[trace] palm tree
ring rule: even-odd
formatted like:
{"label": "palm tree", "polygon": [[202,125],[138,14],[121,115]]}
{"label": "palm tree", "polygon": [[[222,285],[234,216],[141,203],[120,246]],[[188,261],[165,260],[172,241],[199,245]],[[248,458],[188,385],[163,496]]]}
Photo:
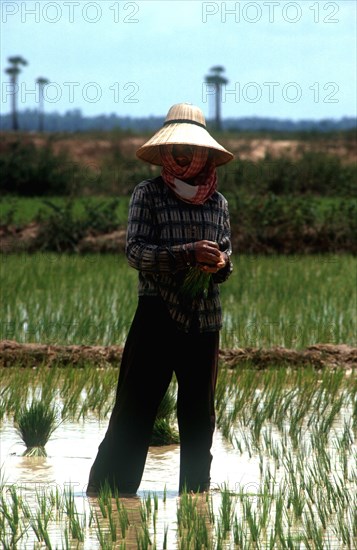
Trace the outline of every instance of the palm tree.
{"label": "palm tree", "polygon": [[215,88],[215,130],[221,130],[222,127],[221,122],[221,91],[222,85],[228,84],[228,80],[221,74],[226,70],[223,66],[215,66],[210,69],[211,73],[205,77],[207,84],[213,84]]}
{"label": "palm tree", "polygon": [[43,77],[38,77],[36,81],[38,85],[39,89],[39,126],[38,128],[39,132],[43,132],[44,126],[44,113],[43,98],[43,94],[44,86],[48,84],[49,80]]}
{"label": "palm tree", "polygon": [[17,81],[18,75],[21,71],[19,65],[26,66],[28,63],[23,57],[19,56],[8,57],[8,61],[11,66],[6,69],[5,72],[10,75],[13,93],[12,96],[12,126],[13,130],[17,131],[19,127],[18,125],[17,110],[17,92],[18,94],[17,85]]}

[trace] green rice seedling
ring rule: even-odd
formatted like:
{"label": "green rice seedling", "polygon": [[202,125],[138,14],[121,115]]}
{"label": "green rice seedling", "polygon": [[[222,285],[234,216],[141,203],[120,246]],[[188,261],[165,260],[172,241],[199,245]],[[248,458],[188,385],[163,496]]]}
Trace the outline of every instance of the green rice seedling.
{"label": "green rice seedling", "polygon": [[340,438],[338,432],[336,435],[336,440],[337,446],[341,451],[347,452],[351,449],[351,445],[352,445],[354,441],[353,428],[353,423],[352,418],[348,419],[344,419],[344,428],[341,436]]}
{"label": "green rice seedling", "polygon": [[287,506],[288,510],[291,504],[294,511],[295,518],[301,518],[303,513],[304,508],[306,503],[306,500],[303,493],[301,489],[301,485],[300,480],[293,473],[289,478],[289,491],[287,499]]}
{"label": "green rice seedling", "polygon": [[156,536],[157,530],[157,513],[155,510],[152,516],[153,528],[154,536]]}
{"label": "green rice seedling", "polygon": [[274,526],[274,530],[275,536],[279,538],[283,537],[283,521],[284,503],[283,495],[280,491],[275,500],[275,507]]}
{"label": "green rice seedling", "polygon": [[213,542],[208,529],[206,520],[206,516],[198,512],[195,520],[189,523],[188,527],[183,530],[182,531],[179,538],[179,549],[200,549],[202,548],[210,550],[214,548],[221,548],[222,536],[220,530],[220,525],[217,526],[217,531],[215,535],[215,546],[213,546]]}
{"label": "green rice seedling", "polygon": [[29,407],[24,406],[18,412],[15,418],[15,424],[16,430],[27,447],[22,456],[48,456],[45,447],[50,437],[60,423],[57,420],[57,412],[56,407],[39,401],[33,400]]}
{"label": "green rice seedling", "polygon": [[65,513],[67,517],[71,517],[74,513],[75,512],[74,495],[73,488],[70,486],[65,486],[64,492],[63,495],[63,504]]}
{"label": "green rice seedling", "polygon": [[153,495],[154,507],[154,511],[157,512],[158,510],[158,505],[159,501],[158,500],[158,496],[156,492]]}
{"label": "green rice seedling", "polygon": [[112,502],[111,498],[109,498],[107,504],[108,517],[110,534],[111,534],[111,540],[116,543],[117,537],[117,523],[115,518],[113,514],[112,506]]}
{"label": "green rice seedling", "polygon": [[95,513],[96,521],[95,528],[97,539],[99,543],[102,550],[111,550],[115,547],[111,539],[110,533],[102,528],[100,519],[98,517],[97,513]]}
{"label": "green rice seedling", "polygon": [[87,373],[84,387],[86,395],[83,405],[78,417],[83,416],[83,419],[88,410],[95,412],[95,413],[99,420],[105,419],[114,406],[115,396],[115,390],[117,383],[118,374],[117,370],[112,368],[102,369],[97,369],[89,365],[85,369]]}
{"label": "green rice seedling", "polygon": [[122,538],[125,538],[127,530],[130,524],[127,510],[123,505],[119,511],[119,524],[121,531]]}
{"label": "green rice seedling", "polygon": [[0,391],[0,422],[2,421],[6,413],[7,409],[7,403],[5,395],[5,390],[1,390],[3,391]]}
{"label": "green rice seedling", "polygon": [[319,550],[325,550],[324,541],[324,536],[323,531],[321,526],[316,523],[314,515],[310,511],[310,515],[304,514],[303,519],[303,528],[304,530],[302,535],[304,544],[308,548]]}
{"label": "green rice seedling", "polygon": [[272,502],[271,487],[271,482],[269,477],[265,477],[262,486],[260,490],[260,497],[258,501],[258,510],[260,514],[260,528],[263,529],[267,528],[271,513]]}
{"label": "green rice seedling", "polygon": [[234,504],[233,497],[231,493],[228,488],[226,482],[221,489],[221,503],[219,512],[219,516],[220,522],[222,529],[222,535],[224,539],[225,539],[230,531],[232,523],[234,511]]}
{"label": "green rice seedling", "polygon": [[146,503],[141,501],[140,504],[140,515],[142,523],[146,523],[148,519],[148,514],[147,510]]}
{"label": "green rice seedling", "polygon": [[245,499],[243,503],[243,514],[249,528],[250,535],[250,539],[255,543],[257,543],[260,535],[261,527],[259,521],[258,515],[256,510],[253,510],[249,499]]}
{"label": "green rice seedling", "polygon": [[336,519],[336,523],[332,526],[332,530],[336,538],[341,541],[345,548],[350,549],[355,548],[353,546],[355,538],[352,531],[350,527],[352,524],[348,525],[343,511],[338,511]]}
{"label": "green rice seedling", "polygon": [[228,394],[227,390],[229,382],[230,372],[228,369],[224,368],[220,365],[219,373],[217,379],[216,389],[215,394],[215,407],[217,412],[216,417],[217,425],[220,425],[220,422],[227,408],[228,398]]}
{"label": "green rice seedling", "polygon": [[49,535],[47,530],[47,526],[49,518],[49,516],[43,516],[41,512],[37,510],[36,514],[32,516],[31,521],[31,527],[34,532],[39,543],[45,543],[46,547],[50,550],[52,550],[52,547]]}
{"label": "green rice seedling", "polygon": [[[231,277],[222,288],[222,302],[225,318],[221,342],[222,348],[284,346],[302,348],[319,342],[344,343],[355,346],[355,315],[354,300],[350,298],[355,295],[354,281],[350,274],[356,270],[356,258],[347,254],[336,256],[328,256],[310,255],[298,257],[292,261],[288,256],[258,256],[253,259],[248,255],[240,255],[232,258],[240,277]],[[36,254],[28,256],[17,254],[8,255],[3,273],[2,287],[4,297],[1,314],[4,325],[12,327],[11,338],[24,343],[31,337],[32,342],[67,344],[84,343],[92,345],[108,345],[115,341],[120,345],[124,343],[136,303],[136,273],[130,269],[124,258],[117,254],[96,255]],[[23,303],[27,306],[28,325],[23,325]],[[100,269],[92,269],[96,265],[100,265]]]}
{"label": "green rice seedling", "polygon": [[153,428],[150,445],[155,446],[174,444],[179,443],[179,435],[176,429],[173,425],[173,419],[176,409],[176,398],[171,387],[169,387],[164,396],[159,406]]}
{"label": "green rice seedling", "polygon": [[[10,369],[0,369],[1,382],[0,385],[2,389],[2,404],[5,409],[4,414],[13,415],[20,409],[23,404],[27,402],[31,386],[31,382],[34,376],[29,369],[25,369],[15,366]],[[23,377],[21,377],[21,370],[23,373]]]}
{"label": "green rice seedling", "polygon": [[140,550],[147,550],[152,546],[152,542],[151,540],[149,531],[146,522],[143,522],[141,529],[136,529],[136,537],[137,549]]}
{"label": "green rice seedling", "polygon": [[340,478],[337,473],[333,473],[333,484],[328,480],[326,484],[328,478],[327,474],[322,480],[325,484],[326,487],[329,487],[329,495],[331,495],[331,501],[335,503],[337,508],[337,505],[344,509],[347,508],[350,503],[350,493],[343,479]]}
{"label": "green rice seedling", "polygon": [[339,413],[344,402],[344,395],[337,398],[335,397],[333,402],[327,408],[325,414],[320,416],[318,425],[316,429],[318,436],[323,444],[326,444],[329,436],[329,434],[336,417]]}
{"label": "green rice seedling", "polygon": [[66,526],[65,525],[63,532],[63,536],[61,537],[62,547],[63,550],[69,550],[71,549],[71,545],[70,540],[68,527]]}
{"label": "green rice seedling", "polygon": [[326,436],[325,432],[321,433],[321,426],[316,428],[312,428],[311,433],[311,440],[313,448],[315,448],[319,458],[319,467],[320,469],[324,468],[326,472],[331,472],[332,463],[331,462],[331,458],[329,454],[326,449]]}
{"label": "green rice seedling", "polygon": [[27,521],[31,519],[32,514],[32,510],[28,503],[25,501],[21,500],[21,509],[22,517]]}
{"label": "green rice seedling", "polygon": [[86,523],[86,518],[85,514],[81,516],[76,510],[74,514],[70,516],[69,521],[69,527],[72,538],[79,541],[80,542],[84,542],[84,534]]}
{"label": "green rice seedling", "polygon": [[107,518],[108,516],[108,506],[111,506],[110,502],[112,497],[112,492],[109,484],[107,480],[106,480],[104,484],[100,487],[100,490],[98,496],[98,504],[102,514],[103,518]]}
{"label": "green rice seedling", "polygon": [[150,442],[150,446],[158,446],[175,444],[179,444],[179,436],[177,431],[170,423],[167,419],[161,418],[156,418],[154,424]]}
{"label": "green rice seedling", "polygon": [[193,496],[192,494],[188,493],[184,488],[181,494],[180,500],[177,509],[177,520],[179,535],[183,534],[183,530],[188,528],[190,524],[195,518],[197,514],[197,503],[198,495]]}
{"label": "green rice seedling", "polygon": [[43,518],[47,518],[46,524],[46,528],[49,520],[52,516],[52,511],[53,505],[50,498],[49,497],[45,490],[41,490],[36,488],[35,492],[37,505],[38,505],[38,509]]}
{"label": "green rice seedling", "polygon": [[48,406],[54,401],[58,392],[59,379],[61,375],[58,368],[55,367],[49,368],[43,365],[38,368],[37,372],[38,384],[37,388],[39,392],[38,399]]}
{"label": "green rice seedling", "polygon": [[[212,537],[209,532],[211,530],[212,520],[212,512],[207,504],[209,501],[201,495],[188,493],[185,490],[181,495],[177,510],[177,520],[178,528],[179,548],[205,548],[212,549],[213,545]],[[216,539],[216,548],[218,547],[218,543]]]}
{"label": "green rice seedling", "polygon": [[63,498],[59,490],[58,486],[56,486],[55,493],[54,498],[55,496],[54,506],[56,510],[56,514],[60,516],[61,512],[63,508]]}
{"label": "green rice seedling", "polygon": [[148,516],[151,514],[152,510],[151,496],[151,492],[150,491],[146,494],[144,494],[144,502],[146,507],[146,511]]}
{"label": "green rice seedling", "polygon": [[118,515],[119,524],[121,532],[122,538],[125,539],[126,533],[129,526],[130,525],[128,513],[126,508],[119,498],[119,494],[117,490],[118,489],[115,489],[114,496],[116,504],[116,507]]}
{"label": "green rice seedling", "polygon": [[167,550],[167,546],[168,530],[168,525],[165,524],[164,527],[163,545],[163,550]]}
{"label": "green rice seedling", "polygon": [[81,393],[82,393],[80,388],[76,388],[71,395],[67,395],[66,399],[63,400],[63,406],[61,412],[61,416],[63,420],[79,420],[80,416],[78,412],[78,406],[81,400]]}
{"label": "green rice seedling", "polygon": [[215,522],[215,517],[213,501],[213,496],[211,492],[207,492],[206,495],[207,515],[208,519],[211,524],[214,524]]}
{"label": "green rice seedling", "polygon": [[196,298],[201,296],[206,297],[208,292],[209,287],[211,278],[211,274],[202,271],[197,267],[190,267],[185,277],[182,285],[180,290],[183,297]]}
{"label": "green rice seedling", "polygon": [[321,523],[323,529],[326,530],[328,525],[328,521],[332,510],[328,510],[329,506],[326,503],[324,499],[318,499],[316,502],[316,507],[318,514],[319,519]]}
{"label": "green rice seedling", "polygon": [[357,538],[357,497],[355,497],[354,504],[351,508],[350,512],[349,513],[350,518],[349,519],[349,524],[351,527],[351,531],[353,539],[356,540]]}
{"label": "green rice seedling", "polygon": [[17,494],[15,486],[10,486],[9,493],[12,501],[8,503],[3,491],[0,493],[0,539],[2,542],[4,549],[11,549],[17,548],[17,544],[26,532],[28,528],[20,520],[21,503]]}
{"label": "green rice seedling", "polygon": [[62,408],[61,415],[63,419],[78,420],[78,408],[82,398],[82,393],[84,390],[88,374],[87,369],[81,369],[71,368],[66,370],[63,376],[60,388],[60,395],[62,403]]}
{"label": "green rice seedling", "polygon": [[260,436],[262,428],[266,418],[265,413],[262,409],[262,411],[256,411],[253,417],[253,420],[251,428],[251,432],[253,448],[256,450],[258,450],[260,446]]}
{"label": "green rice seedling", "polygon": [[236,547],[240,549],[250,548],[250,542],[248,542],[248,538],[247,531],[246,522],[238,519],[237,515],[235,515],[233,523],[233,541]]}

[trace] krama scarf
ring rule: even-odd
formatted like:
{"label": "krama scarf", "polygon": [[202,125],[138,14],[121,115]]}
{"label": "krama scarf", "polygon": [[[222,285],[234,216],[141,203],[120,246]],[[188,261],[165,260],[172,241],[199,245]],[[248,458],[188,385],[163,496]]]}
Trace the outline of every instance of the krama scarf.
{"label": "krama scarf", "polygon": [[[193,151],[193,157],[191,163],[186,166],[181,166],[176,163],[172,153],[172,146],[160,146],[160,153],[163,165],[161,175],[165,183],[181,200],[194,204],[204,204],[215,191],[217,187],[217,178],[216,169],[213,161],[209,157],[209,149],[204,147],[192,147]],[[185,183],[188,179],[193,185]]]}

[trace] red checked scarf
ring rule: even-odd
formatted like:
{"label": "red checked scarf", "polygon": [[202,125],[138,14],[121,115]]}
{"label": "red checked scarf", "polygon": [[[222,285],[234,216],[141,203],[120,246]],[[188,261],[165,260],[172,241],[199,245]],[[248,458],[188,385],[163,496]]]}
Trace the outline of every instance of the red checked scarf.
{"label": "red checked scarf", "polygon": [[[163,163],[163,167],[161,173],[162,178],[166,184],[180,199],[193,204],[203,204],[215,191],[217,187],[217,176],[215,166],[213,161],[209,159],[209,152],[208,148],[202,147],[193,147],[193,157],[191,163],[186,166],[180,166],[176,163],[172,154],[172,146],[160,146],[160,152]],[[178,186],[175,180],[189,181],[196,187],[197,185],[197,191],[194,196],[190,198],[180,195]]]}

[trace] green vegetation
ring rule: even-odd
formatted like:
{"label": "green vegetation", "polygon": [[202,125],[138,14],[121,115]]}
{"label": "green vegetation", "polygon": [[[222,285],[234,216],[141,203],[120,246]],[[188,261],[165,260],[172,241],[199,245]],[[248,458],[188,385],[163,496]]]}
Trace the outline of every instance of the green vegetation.
{"label": "green vegetation", "polygon": [[51,138],[43,148],[37,148],[34,143],[15,141],[9,144],[7,150],[1,152],[0,157],[0,184],[1,194],[10,193],[24,196],[61,195],[67,195],[77,189],[79,173],[79,169],[70,159],[68,154],[62,153],[58,155],[54,155],[51,145]]}
{"label": "green vegetation", "polygon": [[[233,255],[234,273],[221,288],[224,316],[221,344],[222,349],[251,346],[266,347],[277,345],[302,349],[316,343],[327,343],[356,345],[356,289],[355,284],[356,258],[349,255],[265,256]],[[19,342],[102,345],[123,344],[137,303],[137,272],[129,267],[123,255],[76,255],[48,253],[5,255],[1,267],[1,286],[2,290],[1,313],[2,322],[0,339],[11,339]]]}
{"label": "green vegetation", "polygon": [[343,162],[338,156],[319,151],[304,151],[296,158],[286,155],[277,157],[267,154],[263,159],[255,160],[236,159],[220,168],[220,186],[224,193],[235,194],[238,190],[254,197],[263,197],[267,194],[296,196],[300,195],[344,197],[354,197],[357,189],[357,164]]}
{"label": "green vegetation", "polygon": [[11,224],[17,227],[21,227],[32,222],[46,222],[54,215],[54,207],[50,205],[55,205],[63,211],[70,210],[72,218],[76,220],[89,221],[86,213],[93,211],[97,208],[99,204],[107,206],[116,202],[115,213],[115,221],[118,226],[126,226],[129,201],[129,197],[115,197],[99,196],[77,197],[70,198],[55,196],[49,196],[45,198],[39,197],[29,197],[11,196],[7,195],[0,197],[0,225],[6,225]]}
{"label": "green vegetation", "polygon": [[69,251],[76,252],[78,243],[82,238],[89,234],[94,235],[109,232],[117,229],[116,212],[119,199],[113,199],[110,201],[102,201],[96,204],[91,204],[87,202],[82,203],[85,211],[83,216],[75,216],[72,202],[68,199],[63,205],[58,205],[50,201],[44,201],[53,211],[46,220],[41,224],[41,228],[36,240],[36,245],[40,250]]}
{"label": "green vegetation", "polygon": [[[240,140],[235,160],[219,169],[219,188],[229,199],[232,224],[232,234],[236,252],[255,253],[322,253],[349,252],[355,254],[357,250],[357,166],[354,160],[355,134],[351,131],[319,135],[308,133],[297,136],[276,134],[228,132],[216,135],[229,149],[232,140]],[[37,147],[26,135],[5,144],[0,153],[0,189],[1,225],[20,227],[31,222],[41,223],[41,233],[31,245],[30,250],[79,251],[78,244],[83,237],[108,233],[115,227],[126,228],[129,197],[135,185],[144,179],[158,175],[161,168],[138,162],[134,153],[135,145],[129,143],[134,137],[128,132],[116,131],[73,135],[51,134],[47,137],[42,136],[43,144]],[[253,153],[252,140],[262,138],[293,140],[299,138],[297,150],[278,154],[266,153],[264,157],[253,160],[246,158],[247,149]],[[70,137],[75,140],[71,146],[79,149],[87,144],[87,155],[93,155],[93,161],[74,162],[66,148],[66,140]],[[97,152],[95,139],[99,143],[106,139],[106,146]]]}
{"label": "green vegetation", "polygon": [[18,433],[26,446],[24,456],[47,456],[45,446],[54,430],[57,428],[57,415],[56,408],[48,402],[45,402],[34,399],[31,403],[29,407],[25,406],[15,413],[15,425]]}
{"label": "green vegetation", "polygon": [[55,135],[49,135],[42,146],[37,146],[26,137],[10,141],[4,145],[0,153],[0,195],[8,194],[18,196],[36,197],[57,195],[74,197],[103,194],[111,196],[120,194],[124,196],[129,194],[136,183],[160,171],[138,162],[132,155],[128,155],[122,152],[120,142],[113,133],[111,137],[109,150],[99,164],[94,155],[91,164],[76,162],[64,148],[55,154],[54,145],[59,138]]}
{"label": "green vegetation", "polygon": [[173,379],[159,406],[154,425],[150,445],[157,446],[175,444],[179,443],[179,434],[174,424],[176,420],[176,388],[175,379]]}
{"label": "green vegetation", "polygon": [[[166,486],[161,494],[149,493],[129,504],[115,494],[111,499],[105,487],[95,502],[85,499],[69,486],[22,491],[24,487],[0,481],[0,538],[4,548],[124,548],[193,550],[200,549],[332,549],[351,550],[357,541],[357,454],[357,394],[356,371],[330,370],[318,371],[308,367],[289,369],[279,363],[263,371],[248,366],[232,369],[221,363],[216,394],[217,431],[250,468],[257,470],[254,483],[242,482],[242,464],[237,462],[237,478],[204,495],[183,494],[179,500],[167,499]],[[324,151],[324,145],[346,148],[347,157],[354,155],[355,133],[286,135],[260,132],[250,136],[274,139],[303,139],[312,149],[302,149],[296,158],[267,156],[259,161],[238,160],[220,169],[220,188],[229,199],[234,243],[234,274],[221,288],[224,317],[220,348],[286,346],[300,349],[316,343],[356,345],[356,291],[355,284],[357,240],[356,165]],[[51,136],[41,150],[23,140],[0,152],[1,192],[1,225],[20,227],[33,221],[42,224],[37,246],[42,252],[3,255],[1,270],[1,338],[33,343],[107,345],[124,343],[137,302],[137,274],[120,254],[75,254],[80,238],[125,228],[130,191],[138,181],[159,172],[137,162],[121,148],[120,139],[129,135],[114,131],[105,137],[112,141],[100,167],[75,164],[64,152],[55,157],[51,147],[60,136]],[[89,363],[74,366],[69,362],[65,369],[56,366],[25,369],[22,365],[0,369],[0,423],[20,434],[28,449],[41,447],[41,453],[58,422],[86,426],[86,421],[107,421],[114,404],[118,368],[95,368]],[[177,443],[174,380],[159,409],[151,444]],[[226,132],[216,139],[229,146],[229,140],[249,135]],[[103,133],[92,133],[92,137],[103,138]],[[85,141],[90,134],[76,136]]]}
{"label": "green vegetation", "polygon": [[[248,368],[229,370],[222,365],[219,372],[216,399],[218,431],[237,451],[237,478],[213,487],[209,493],[198,495],[183,493],[179,499],[167,499],[166,490],[143,493],[139,499],[122,499],[118,493],[112,496],[105,486],[97,499],[85,499],[67,483],[62,488],[45,483],[31,491],[6,482],[3,475],[0,487],[0,535],[4,548],[58,547],[58,539],[62,540],[62,547],[121,548],[168,549],[267,548],[279,550],[297,548],[353,550],[357,534],[357,477],[356,462],[357,410],[356,406],[357,386],[356,372],[347,373],[338,369],[319,371],[309,368],[283,369],[278,365],[262,371]],[[0,370],[0,390],[8,406],[6,414],[14,415],[14,406],[10,396],[20,392],[20,399],[24,399],[27,392],[60,392],[63,411],[69,395],[78,393],[84,379],[92,376],[88,388],[96,381],[103,387],[109,387],[110,372],[117,374],[117,369],[70,368],[63,369],[51,368],[26,369],[14,367]],[[252,482],[248,474],[242,481],[240,457],[257,474]],[[113,384],[110,392],[106,394],[108,415],[114,393]],[[103,406],[92,410],[98,419],[102,418]]]}

